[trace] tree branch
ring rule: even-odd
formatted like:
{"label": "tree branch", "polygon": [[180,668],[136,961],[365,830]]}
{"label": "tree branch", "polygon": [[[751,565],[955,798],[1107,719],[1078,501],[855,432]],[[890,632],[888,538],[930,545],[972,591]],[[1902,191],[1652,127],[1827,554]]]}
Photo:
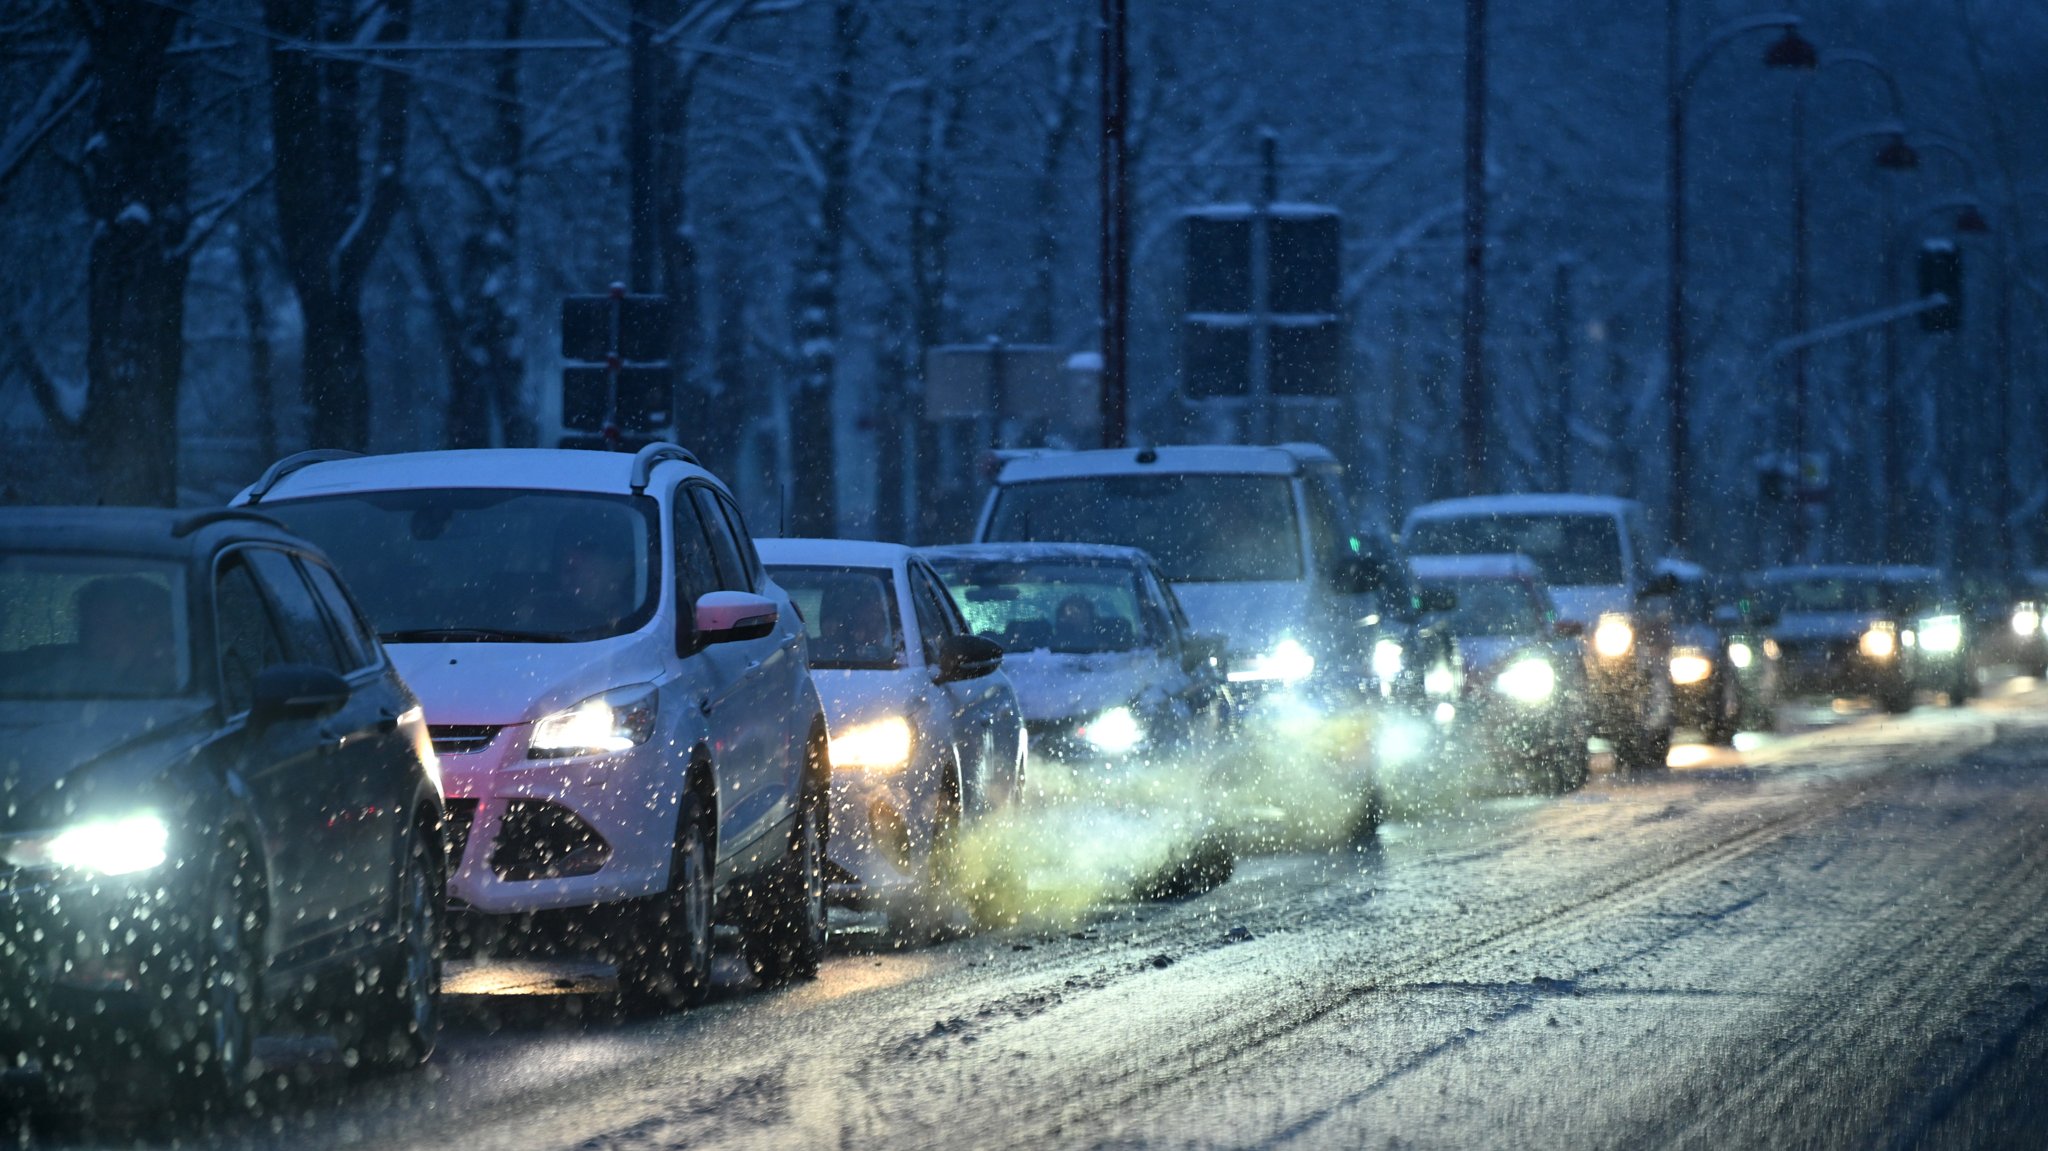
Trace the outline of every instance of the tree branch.
{"label": "tree branch", "polygon": [[65,410],[62,392],[34,352],[34,341],[16,317],[8,322],[7,333],[16,370],[26,381],[37,408],[58,435],[67,440],[80,440],[84,435],[83,421]]}

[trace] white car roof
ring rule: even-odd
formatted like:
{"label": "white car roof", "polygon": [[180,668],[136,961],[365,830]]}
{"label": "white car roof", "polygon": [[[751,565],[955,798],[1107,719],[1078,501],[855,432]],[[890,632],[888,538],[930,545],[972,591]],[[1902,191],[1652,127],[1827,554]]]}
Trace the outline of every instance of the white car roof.
{"label": "white car roof", "polygon": [[1541,569],[1528,557],[1520,554],[1491,554],[1493,555],[1421,556],[1410,559],[1411,570],[1417,579],[1427,581],[1474,580],[1521,580],[1540,583],[1542,579]]}
{"label": "white car roof", "polygon": [[1036,452],[1010,457],[1000,472],[998,483],[1005,484],[1072,477],[1185,473],[1294,475],[1301,471],[1305,462],[1321,462],[1328,452],[1317,455],[1301,450],[1299,446],[1173,445],[1160,447]]}
{"label": "white car roof", "polygon": [[1834,564],[1789,566],[1767,569],[1757,574],[1758,579],[1768,584],[1799,582],[1814,579],[1834,579],[1888,582],[1941,582],[1945,577],[1942,570],[1934,567],[1902,565],[1862,565]]}
{"label": "white car roof", "polygon": [[[506,448],[434,451],[375,455],[313,463],[291,472],[263,495],[263,503],[351,492],[426,489],[495,488],[630,494],[634,457],[632,453],[566,449]],[[710,472],[679,460],[663,460],[655,466],[662,469],[685,468],[691,474],[724,487]],[[248,489],[235,499],[243,502]]]}
{"label": "white car roof", "polygon": [[1428,503],[1411,510],[1407,518],[1408,525],[1424,521],[1532,514],[1587,514],[1621,516],[1637,510],[1639,506],[1636,501],[1619,497],[1561,493],[1524,493],[1457,498]]}
{"label": "white car roof", "polygon": [[1673,558],[1666,558],[1657,562],[1655,569],[1661,573],[1667,573],[1685,583],[1696,583],[1704,581],[1707,577],[1706,568],[1694,562]]}
{"label": "white car roof", "polygon": [[804,566],[901,569],[913,551],[908,546],[886,542],[809,538],[757,539],[757,547],[763,563],[768,566]]}
{"label": "white car roof", "polygon": [[986,561],[1023,564],[1046,561],[1077,560],[1107,561],[1133,565],[1146,565],[1152,562],[1149,553],[1142,549],[1120,545],[1056,542],[991,542],[993,543],[937,546],[920,549],[920,554],[934,561]]}

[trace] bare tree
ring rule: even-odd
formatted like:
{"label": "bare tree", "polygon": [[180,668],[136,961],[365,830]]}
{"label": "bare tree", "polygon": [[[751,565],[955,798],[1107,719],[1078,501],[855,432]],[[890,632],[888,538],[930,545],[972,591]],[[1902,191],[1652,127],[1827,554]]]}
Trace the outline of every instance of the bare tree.
{"label": "bare tree", "polygon": [[[271,112],[277,175],[277,214],[285,265],[305,320],[301,388],[310,412],[309,438],[316,445],[364,450],[370,445],[370,402],[362,296],[366,275],[401,206],[411,94],[409,67],[377,56],[373,46],[407,38],[412,0],[374,0],[357,6],[340,0],[263,0],[264,23],[271,36]],[[375,95],[367,120],[363,113],[365,80],[374,70]]]}

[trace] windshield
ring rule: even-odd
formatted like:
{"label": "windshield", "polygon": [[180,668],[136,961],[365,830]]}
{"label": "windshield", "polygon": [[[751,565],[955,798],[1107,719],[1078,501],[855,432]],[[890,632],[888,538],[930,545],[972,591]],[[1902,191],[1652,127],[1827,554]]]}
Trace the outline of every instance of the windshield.
{"label": "windshield", "polygon": [[1617,522],[1612,516],[1596,514],[1511,514],[1507,515],[1424,519],[1414,524],[1407,534],[1406,547],[1410,555],[1470,555],[1521,554],[1533,561],[1551,586],[1608,585],[1625,583]]}
{"label": "windshield", "polygon": [[1886,612],[1902,607],[1903,587],[1871,577],[1829,576],[1770,582],[1764,590],[1764,597],[1780,614]]}
{"label": "windshield", "polygon": [[387,642],[488,641],[589,641],[632,632],[651,620],[658,597],[657,504],[647,497],[508,489],[422,489],[358,494],[265,504],[263,510],[321,546],[336,562],[370,620]]}
{"label": "windshield", "polygon": [[1161,642],[1144,599],[1137,570],[1120,566],[1079,562],[1033,563],[934,561],[974,633],[995,641],[1011,652],[1046,650],[1065,653],[1093,653],[1127,651]]}
{"label": "windshield", "polygon": [[815,669],[846,670],[881,670],[902,668],[904,645],[891,572],[883,569],[772,566],[772,578],[788,593],[804,622],[809,640],[810,666]]}
{"label": "windshield", "polygon": [[1469,579],[1443,582],[1439,585],[1449,588],[1456,596],[1456,607],[1452,615],[1453,630],[1458,634],[1468,636],[1492,636],[1523,635],[1541,632],[1548,623],[1543,606],[1528,586],[1517,581]]}
{"label": "windshield", "polygon": [[184,694],[192,683],[191,649],[184,567],[175,563],[97,554],[18,552],[0,555],[0,700],[163,698]]}
{"label": "windshield", "polygon": [[1302,543],[1291,478],[1275,475],[1161,474],[1157,475],[1103,475],[1012,484],[1000,488],[986,537],[992,541],[1103,543],[1136,546],[1151,553],[1170,582],[1241,582],[1299,580],[1303,574]]}

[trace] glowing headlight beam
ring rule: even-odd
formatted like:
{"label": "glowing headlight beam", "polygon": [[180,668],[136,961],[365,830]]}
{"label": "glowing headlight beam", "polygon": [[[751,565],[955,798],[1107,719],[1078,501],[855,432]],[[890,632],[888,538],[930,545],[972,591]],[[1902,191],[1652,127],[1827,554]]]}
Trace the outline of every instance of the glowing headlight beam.
{"label": "glowing headlight beam", "polygon": [[1898,646],[1896,632],[1892,625],[1887,623],[1874,625],[1863,633],[1859,640],[1858,646],[1861,654],[1870,659],[1880,661],[1890,660],[1896,655]]}
{"label": "glowing headlight beam", "polygon": [[1557,679],[1555,670],[1548,661],[1537,657],[1526,657],[1514,662],[1497,677],[1494,685],[1497,692],[1520,703],[1534,705],[1547,702],[1555,694]]}
{"label": "glowing headlight beam", "polygon": [[1300,642],[1292,638],[1281,639],[1267,654],[1251,658],[1241,667],[1234,667],[1226,677],[1232,682],[1271,681],[1291,683],[1307,679],[1315,671],[1316,659]]}
{"label": "glowing headlight beam", "polygon": [[2042,618],[2039,609],[2031,606],[2022,606],[2014,611],[2011,617],[2010,626],[2015,635],[2022,637],[2032,636],[2041,630]]}
{"label": "glowing headlight beam", "polygon": [[1917,630],[1921,650],[1944,655],[1956,652],[1962,647],[1964,637],[1961,617],[1957,615],[1941,615],[1922,620]]}
{"label": "glowing headlight beam", "polygon": [[1635,631],[1626,616],[1610,613],[1600,618],[1593,634],[1594,651],[1601,657],[1610,660],[1619,659],[1629,654],[1635,642]]}
{"label": "glowing headlight beam", "polygon": [[845,729],[829,738],[829,757],[833,767],[888,772],[901,770],[910,761],[914,741],[910,724],[903,717],[892,716]]}
{"label": "glowing headlight beam", "polygon": [[1375,642],[1371,655],[1371,666],[1375,677],[1383,683],[1391,682],[1399,678],[1405,663],[1405,652],[1402,644],[1392,639],[1381,639]]}
{"label": "glowing headlight beam", "polygon": [[1119,706],[1107,710],[1079,729],[1078,734],[1097,750],[1110,754],[1121,754],[1133,750],[1143,742],[1145,735],[1143,726],[1129,707]]}
{"label": "glowing headlight beam", "polygon": [[1713,662],[1698,650],[1682,650],[1670,656],[1669,671],[1671,680],[1675,685],[1688,686],[1704,682],[1712,676]]}
{"label": "glowing headlight beam", "polygon": [[140,814],[121,818],[93,821],[68,827],[47,837],[27,838],[9,845],[6,851],[7,862],[23,868],[53,868],[110,876],[134,874],[161,866],[168,858],[169,828],[154,814]]}
{"label": "glowing headlight beam", "polygon": [[1746,670],[1752,666],[1755,656],[1754,650],[1746,643],[1740,642],[1734,642],[1729,645],[1728,652],[1731,664],[1739,670]]}
{"label": "glowing headlight beam", "polygon": [[651,686],[618,689],[585,699],[571,707],[535,720],[528,746],[528,758],[562,758],[620,753],[645,742],[653,735],[657,697]]}

